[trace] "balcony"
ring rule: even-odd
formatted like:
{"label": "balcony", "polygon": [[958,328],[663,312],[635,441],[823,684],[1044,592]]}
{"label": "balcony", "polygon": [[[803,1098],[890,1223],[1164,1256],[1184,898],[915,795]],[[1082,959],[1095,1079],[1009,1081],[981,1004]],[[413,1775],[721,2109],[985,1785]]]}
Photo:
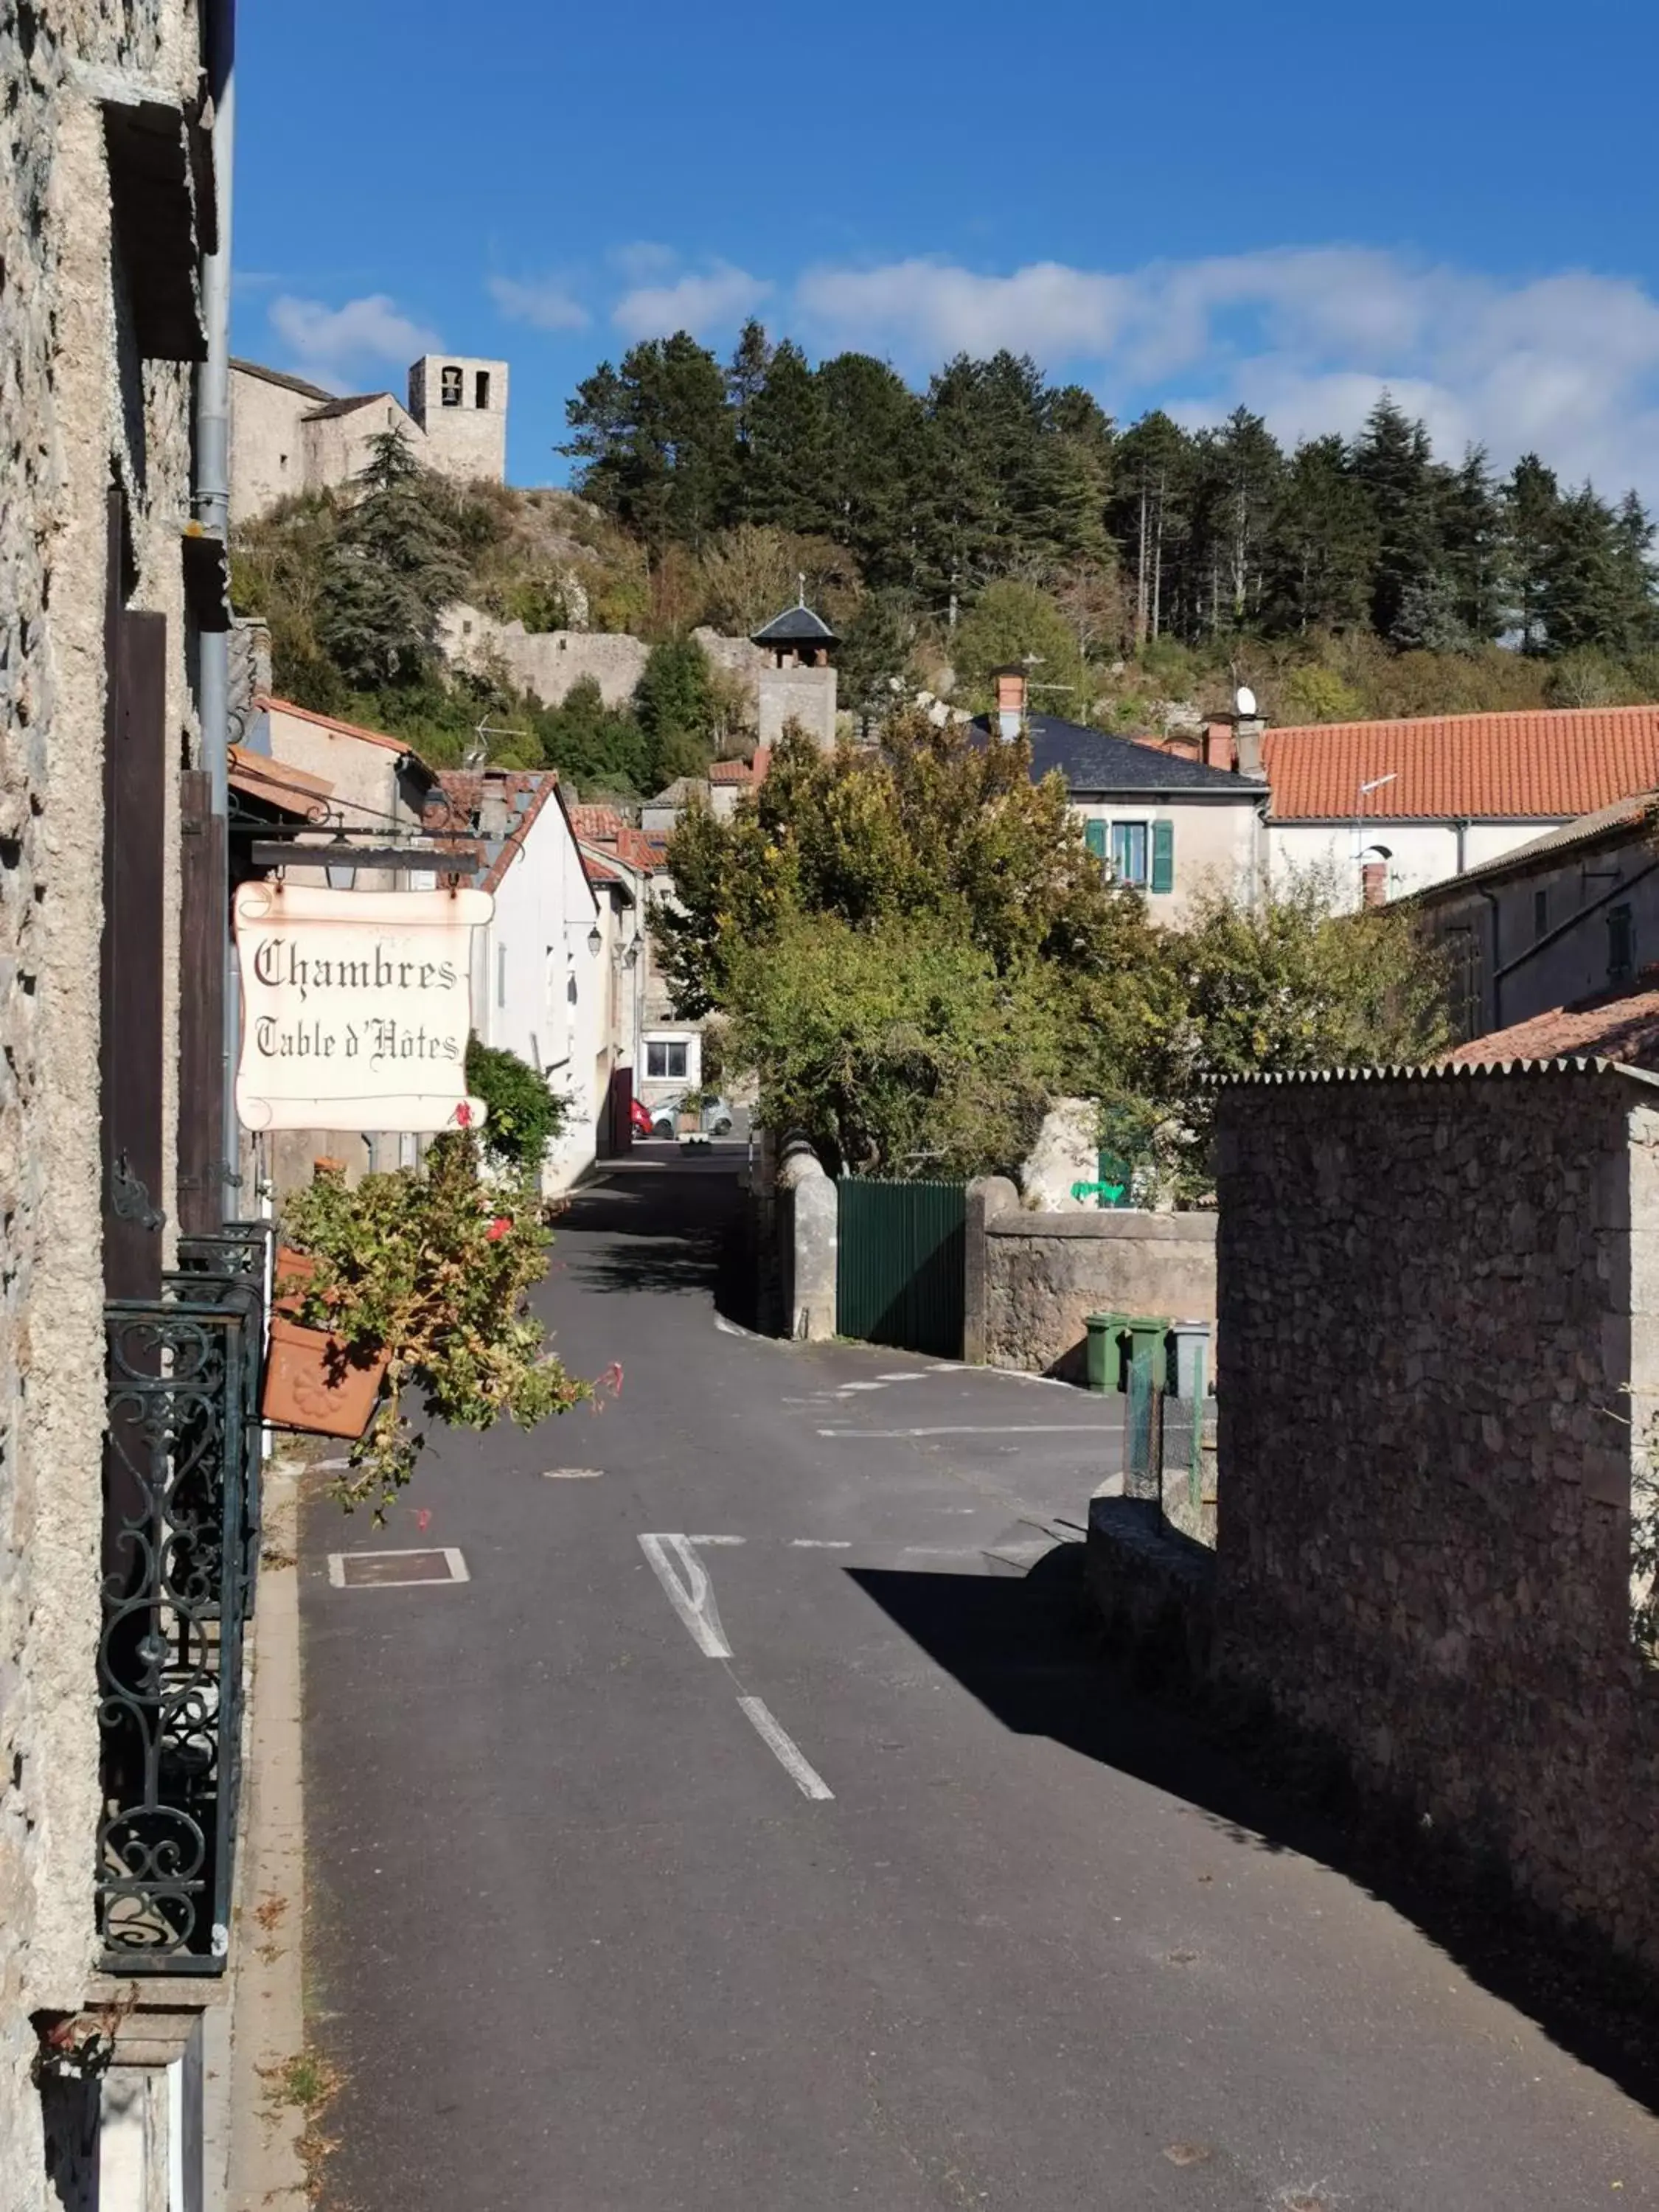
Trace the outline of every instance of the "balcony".
{"label": "balcony", "polygon": [[98,1927],[105,1969],[122,1975],[221,1972],[228,1948],[240,1767],[244,1630],[253,1605],[258,1554],[258,1397],[270,1255],[270,1224],[252,1222],[179,1243],[178,1271],[165,1279],[161,1301],[118,1300],[106,1304],[108,1429],[106,1441],[102,1628],[99,1666],[104,1808],[95,1867]]}

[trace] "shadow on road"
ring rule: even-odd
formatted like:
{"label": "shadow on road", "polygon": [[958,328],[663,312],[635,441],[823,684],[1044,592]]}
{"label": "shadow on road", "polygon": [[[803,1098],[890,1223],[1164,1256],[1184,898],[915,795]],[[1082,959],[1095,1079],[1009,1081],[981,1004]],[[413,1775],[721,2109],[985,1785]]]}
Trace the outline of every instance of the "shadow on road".
{"label": "shadow on road", "polygon": [[1322,1862],[1408,1918],[1492,1995],[1529,2015],[1557,2044],[1614,2081],[1627,2094],[1659,2112],[1659,2061],[1644,1996],[1617,1966],[1592,1963],[1492,1887],[1430,1883],[1422,1867],[1378,1839],[1375,1827],[1323,1809],[1312,1771],[1299,1775],[1285,1765],[1282,1746],[1253,1755],[1249,1741],[1225,1740],[1195,1711],[1153,1698],[1105,1653],[1083,1582],[1084,1546],[1067,1543],[1049,1553],[1024,1577],[849,1568],[850,1577],[900,1628],[1012,1732],[1042,1736],[1196,1807],[1224,1834],[1267,1851],[1291,1850]]}
{"label": "shadow on road", "polygon": [[754,1301],[743,1235],[744,1212],[735,1154],[681,1160],[663,1146],[661,1158],[635,1165],[617,1164],[601,1183],[578,1191],[555,1222],[560,1259],[568,1279],[583,1289],[604,1294],[699,1295],[713,1300],[720,1311],[746,1324]]}

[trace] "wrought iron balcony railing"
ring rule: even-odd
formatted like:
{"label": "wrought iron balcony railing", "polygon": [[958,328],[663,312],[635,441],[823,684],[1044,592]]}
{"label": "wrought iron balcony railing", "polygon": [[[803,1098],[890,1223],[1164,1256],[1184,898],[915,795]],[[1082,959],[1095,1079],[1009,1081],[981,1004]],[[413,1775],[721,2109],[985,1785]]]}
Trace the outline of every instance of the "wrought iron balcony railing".
{"label": "wrought iron balcony railing", "polygon": [[251,1610],[258,1567],[258,1396],[269,1231],[256,1223],[180,1243],[180,1271],[167,1279],[161,1301],[112,1301],[106,1305],[107,1393],[100,1699],[105,1808],[96,1861],[98,1923],[106,1967],[120,1974],[220,1972],[228,1946],[240,1771],[244,1626]]}

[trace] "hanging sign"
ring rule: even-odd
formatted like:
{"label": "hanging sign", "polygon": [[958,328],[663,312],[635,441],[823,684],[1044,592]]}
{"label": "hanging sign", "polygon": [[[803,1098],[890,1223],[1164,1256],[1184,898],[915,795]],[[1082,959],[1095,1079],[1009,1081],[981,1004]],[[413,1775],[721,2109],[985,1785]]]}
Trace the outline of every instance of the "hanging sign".
{"label": "hanging sign", "polygon": [[471,978],[473,931],[494,912],[491,895],[472,889],[416,891],[339,891],[262,881],[240,885],[234,901],[234,924],[241,987],[241,1041],[235,1091],[238,1117],[249,1130],[310,1128],[339,1131],[431,1133],[484,1118],[482,1103],[467,1098],[464,1062],[471,1025]]}

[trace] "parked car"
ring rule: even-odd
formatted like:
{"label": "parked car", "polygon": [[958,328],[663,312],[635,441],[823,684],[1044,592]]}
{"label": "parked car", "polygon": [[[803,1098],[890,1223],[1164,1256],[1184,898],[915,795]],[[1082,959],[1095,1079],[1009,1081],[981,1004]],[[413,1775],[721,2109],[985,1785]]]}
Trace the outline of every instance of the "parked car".
{"label": "parked car", "polygon": [[650,1111],[636,1096],[630,1100],[630,1124],[632,1133],[636,1137],[650,1138],[654,1133],[653,1120]]}
{"label": "parked car", "polygon": [[[719,1097],[705,1097],[695,1110],[697,1115],[698,1135],[717,1137],[730,1134],[733,1127],[732,1111],[726,1102]],[[671,1139],[680,1133],[680,1115],[688,1109],[685,1097],[660,1101],[652,1110],[653,1133],[659,1138]]]}

